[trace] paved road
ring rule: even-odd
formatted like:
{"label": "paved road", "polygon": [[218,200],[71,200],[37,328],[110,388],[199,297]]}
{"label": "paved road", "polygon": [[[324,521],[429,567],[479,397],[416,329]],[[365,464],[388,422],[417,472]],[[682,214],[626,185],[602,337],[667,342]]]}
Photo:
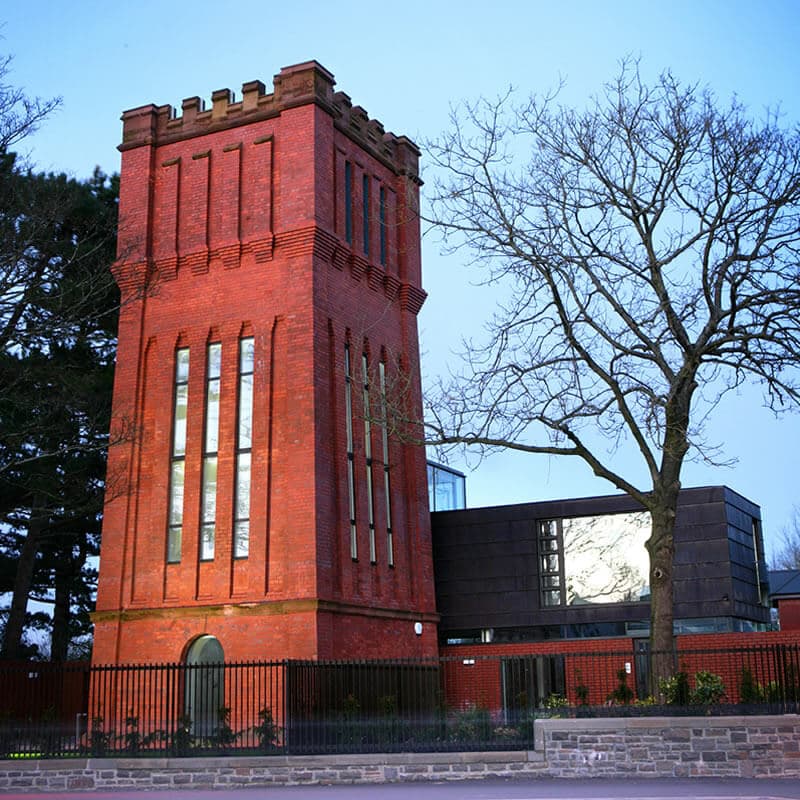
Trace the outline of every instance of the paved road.
{"label": "paved road", "polygon": [[687,779],[617,780],[596,779],[538,780],[387,784],[383,785],[272,787],[231,790],[207,790],[125,791],[115,792],[20,794],[0,793],[5,800],[165,800],[324,800],[430,800],[751,800],[800,800],[800,780]]}

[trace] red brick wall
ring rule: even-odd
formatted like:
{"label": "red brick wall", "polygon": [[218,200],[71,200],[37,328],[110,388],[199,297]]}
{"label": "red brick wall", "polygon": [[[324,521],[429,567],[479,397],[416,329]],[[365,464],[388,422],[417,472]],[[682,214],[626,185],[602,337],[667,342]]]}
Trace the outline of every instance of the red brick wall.
{"label": "red brick wall", "polygon": [[440,648],[442,656],[452,660],[446,671],[447,703],[454,708],[462,708],[473,701],[471,697],[478,696],[486,699],[486,707],[494,711],[502,707],[502,688],[499,658],[532,655],[565,655],[565,680],[567,697],[570,703],[577,704],[576,687],[581,683],[589,689],[588,704],[603,704],[617,684],[617,672],[629,663],[632,671],[628,678],[628,685],[635,688],[635,671],[633,639],[606,639],[556,640],[548,642],[449,646]]}
{"label": "red brick wall", "polygon": [[[436,626],[424,449],[392,440],[389,460],[395,565],[388,565],[383,460],[379,425],[372,426],[376,560],[369,560],[363,408],[360,389],[361,353],[368,352],[371,371],[384,356],[390,382],[397,385],[400,362],[408,376],[405,399],[416,414],[421,407],[416,316],[422,301],[418,223],[408,221],[403,204],[416,194],[416,149],[405,140],[383,135],[382,127],[332,91],[332,77],[315,64],[282,70],[271,96],[246,84],[242,103],[216,92],[212,109],[204,113],[195,100],[184,101],[182,118],[170,119],[168,108],[149,106],[124,114],[119,253],[115,273],[126,297],[121,314],[114,424],[120,442],[111,448],[97,606],[94,663],[169,661],[182,658],[191,639],[207,633],[219,638],[227,659],[375,657],[436,653]],[[255,337],[250,557],[234,559],[232,543],[236,440],[238,340],[244,335]],[[215,558],[199,561],[206,345],[221,342],[222,359]],[[180,563],[166,564],[175,348],[190,348],[182,553]],[[346,468],[343,358],[349,340],[354,364],[354,435],[359,559],[351,560]],[[353,246],[344,241],[343,161],[354,164]],[[382,184],[390,197],[387,264],[379,264],[378,191]],[[370,254],[362,253],[361,174],[367,175],[372,189]],[[371,413],[380,407],[373,375]],[[424,620],[424,635],[416,637],[412,623]]]}
{"label": "red brick wall", "polygon": [[778,611],[780,623],[780,627],[782,631],[800,631],[800,598],[792,598],[790,599],[782,599],[778,601]]}
{"label": "red brick wall", "polygon": [[[567,698],[571,704],[578,704],[577,685],[582,684],[588,688],[588,704],[603,705],[618,684],[618,672],[629,664],[631,670],[627,677],[627,685],[636,690],[636,676],[635,639],[603,639],[560,640],[532,643],[445,646],[441,648],[441,655],[449,660],[445,668],[446,699],[449,707],[462,708],[475,703],[478,697],[488,710],[496,711],[502,707],[502,685],[499,659],[517,656],[557,654],[565,656],[565,678]],[[783,661],[796,663],[800,637],[795,631],[690,635],[677,637],[678,668],[687,672],[693,689],[695,672],[706,670],[722,676],[728,701],[738,702],[743,667],[749,668],[755,681],[765,686],[778,677],[778,671],[784,669]],[[787,645],[786,651],[776,656],[775,645]]]}

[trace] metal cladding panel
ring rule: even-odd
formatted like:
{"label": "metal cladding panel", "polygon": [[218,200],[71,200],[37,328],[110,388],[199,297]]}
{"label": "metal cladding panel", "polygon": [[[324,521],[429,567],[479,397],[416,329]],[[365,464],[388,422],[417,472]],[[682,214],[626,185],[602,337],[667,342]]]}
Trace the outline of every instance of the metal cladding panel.
{"label": "metal cladding panel", "polygon": [[[539,590],[537,521],[638,511],[642,508],[629,496],[616,495],[434,513],[432,517],[433,543],[437,600],[441,631],[639,621],[649,617],[649,602],[633,602],[542,607]],[[742,568],[731,563],[730,530],[760,517],[759,507],[726,487],[699,487],[681,491],[675,529],[675,618],[722,617],[739,616],[756,621],[768,621],[768,610],[759,605],[755,579],[733,575]]]}

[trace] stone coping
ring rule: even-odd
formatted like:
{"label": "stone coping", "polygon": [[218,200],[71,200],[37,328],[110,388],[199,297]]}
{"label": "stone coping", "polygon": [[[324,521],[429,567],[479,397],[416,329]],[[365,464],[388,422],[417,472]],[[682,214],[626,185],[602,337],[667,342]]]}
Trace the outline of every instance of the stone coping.
{"label": "stone coping", "polygon": [[295,767],[300,768],[336,768],[352,766],[394,766],[440,764],[468,765],[473,764],[502,764],[518,762],[543,762],[544,754],[534,751],[514,751],[442,752],[410,753],[242,756],[148,757],[129,758],[125,757],[99,757],[55,759],[22,759],[0,760],[0,771],[17,769],[46,771],[77,770],[103,770],[114,769],[135,770],[194,769]]}

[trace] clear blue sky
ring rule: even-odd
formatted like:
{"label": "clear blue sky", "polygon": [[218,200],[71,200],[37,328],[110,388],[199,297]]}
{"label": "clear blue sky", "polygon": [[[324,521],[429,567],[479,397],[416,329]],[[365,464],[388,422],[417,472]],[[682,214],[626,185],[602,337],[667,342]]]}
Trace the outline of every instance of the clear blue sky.
{"label": "clear blue sky", "polygon": [[[471,2],[289,2],[129,0],[8,0],[0,10],[3,26],[0,51],[15,54],[12,81],[32,95],[63,97],[63,107],[25,144],[37,166],[87,176],[97,163],[108,172],[119,168],[120,112],[150,102],[179,106],[183,98],[198,95],[210,100],[212,90],[227,87],[238,92],[243,82],[260,78],[268,87],[280,67],[314,58],[335,74],[338,87],[392,131],[422,141],[447,127],[449,104],[462,99],[495,94],[512,85],[525,92],[541,92],[566,77],[565,99],[580,103],[616,72],[618,60],[628,54],[640,55],[645,76],[669,68],[684,80],[709,85],[723,100],[735,93],[758,115],[765,107],[781,104],[788,122],[800,121],[800,0],[703,0],[661,2]],[[723,446],[726,457],[738,460],[731,469],[689,464],[683,485],[727,484],[761,505],[768,539],[787,521],[793,504],[800,502],[800,415],[777,420],[761,407],[758,391],[748,390],[724,402],[709,429],[709,438]],[[480,335],[480,318],[488,312],[480,292],[469,286],[476,278],[455,259],[442,258],[434,241],[425,240],[423,280],[430,296],[420,316],[425,372],[432,376],[454,362],[460,335]],[[508,454],[493,457],[468,474],[468,496],[471,506],[613,492],[576,462]],[[450,462],[468,470],[469,460]]]}

